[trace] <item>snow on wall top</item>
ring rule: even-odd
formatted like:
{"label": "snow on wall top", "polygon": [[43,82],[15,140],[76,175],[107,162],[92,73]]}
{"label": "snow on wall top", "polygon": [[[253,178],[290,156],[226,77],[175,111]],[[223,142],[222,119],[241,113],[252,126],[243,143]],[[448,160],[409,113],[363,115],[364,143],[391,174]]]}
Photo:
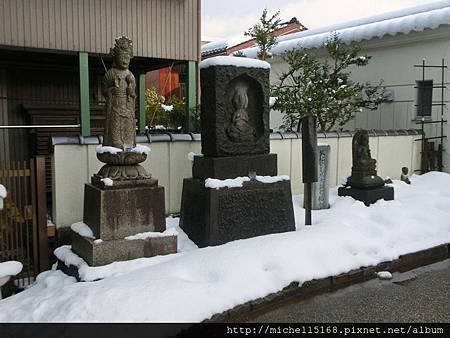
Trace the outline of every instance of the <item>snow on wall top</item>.
{"label": "snow on wall top", "polygon": [[228,38],[207,43],[202,46],[201,47],[201,53],[206,53],[211,52],[217,50],[226,49],[226,48],[235,46],[247,41],[249,41],[251,38],[242,34],[243,35],[238,35]]}
{"label": "snow on wall top", "polygon": [[207,68],[213,66],[219,66],[217,65],[226,66],[246,67],[255,68],[261,68],[270,69],[270,64],[265,61],[248,58],[243,57],[225,56],[215,56],[217,57],[212,57],[200,62],[199,67],[201,69]]}
{"label": "snow on wall top", "polygon": [[[358,42],[364,40],[369,40],[373,38],[381,38],[387,35],[394,36],[399,33],[407,34],[413,31],[422,31],[427,28],[435,29],[442,25],[450,25],[450,0],[446,0],[433,3],[404,9],[370,17],[351,21],[344,23],[304,31],[288,35],[278,38],[278,44],[271,50],[272,54],[280,54],[288,50],[299,48],[309,48],[320,47],[329,38],[332,33],[336,32],[344,43]],[[258,50],[257,46],[244,50],[245,55],[249,57],[255,57]]]}

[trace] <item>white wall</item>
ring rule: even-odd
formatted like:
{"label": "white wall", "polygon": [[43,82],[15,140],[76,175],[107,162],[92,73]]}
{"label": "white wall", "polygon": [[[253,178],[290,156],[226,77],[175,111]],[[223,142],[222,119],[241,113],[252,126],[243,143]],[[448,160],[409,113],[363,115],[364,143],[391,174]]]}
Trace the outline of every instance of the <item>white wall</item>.
{"label": "white wall", "polygon": [[[84,184],[90,181],[90,177],[100,169],[102,165],[96,158],[95,145],[88,145],[68,144],[68,145],[54,145],[53,166],[53,211],[54,221],[57,227],[67,226],[82,219],[83,205]],[[156,142],[145,145],[150,146],[152,151],[143,165],[165,188],[166,213],[172,213],[179,212],[180,208],[183,179],[191,176],[192,163],[186,158],[189,152],[201,153],[201,146],[199,141],[187,142]],[[410,168],[410,173],[419,168],[420,150],[416,141],[417,135],[406,136],[386,136],[370,137],[370,144],[372,157],[378,160],[378,174],[383,177],[399,178],[403,166]],[[278,154],[278,175],[290,175],[293,194],[301,193],[303,189],[301,169],[302,161],[301,139],[295,139],[271,140],[271,152]],[[350,174],[352,161],[351,154],[351,145],[352,137],[341,137],[319,138],[319,143],[329,144],[331,148],[331,166],[330,185],[335,186],[339,184],[342,178]]]}
{"label": "white wall", "polygon": [[[394,91],[395,100],[391,103],[381,104],[377,110],[366,110],[356,114],[355,118],[344,126],[343,130],[353,130],[357,128],[370,129],[394,130],[403,129],[416,129],[421,127],[416,124],[415,96],[416,98],[415,81],[422,79],[422,70],[413,66],[421,63],[424,58],[427,64],[440,65],[443,57],[450,66],[450,26],[443,26],[433,30],[428,29],[422,32],[412,32],[408,34],[399,34],[395,36],[386,36],[381,39],[377,38],[360,43],[363,48],[362,52],[372,56],[367,67],[355,67],[352,71],[352,78],[357,81],[378,84],[380,80],[384,80],[383,85]],[[271,84],[278,83],[279,74],[288,68],[279,56],[269,61],[272,65],[271,74]],[[441,83],[441,74],[440,69],[430,69],[426,70],[425,79],[434,79],[434,84]],[[281,123],[282,117],[279,112],[271,111],[271,128],[277,131]],[[426,136],[440,136],[440,124],[426,126],[425,130]],[[445,103],[449,104],[450,94],[450,74],[446,69],[444,82],[447,86],[444,92]],[[446,150],[444,154],[444,161],[445,171],[449,172],[450,152]],[[434,106],[431,119],[440,120],[440,106]],[[433,96],[433,101],[441,101],[441,89],[434,89]],[[444,135],[450,136],[448,123],[444,125]],[[444,111],[444,119],[448,120],[448,106]],[[448,140],[444,140],[444,150],[448,148]],[[318,49],[311,52],[323,53]]]}

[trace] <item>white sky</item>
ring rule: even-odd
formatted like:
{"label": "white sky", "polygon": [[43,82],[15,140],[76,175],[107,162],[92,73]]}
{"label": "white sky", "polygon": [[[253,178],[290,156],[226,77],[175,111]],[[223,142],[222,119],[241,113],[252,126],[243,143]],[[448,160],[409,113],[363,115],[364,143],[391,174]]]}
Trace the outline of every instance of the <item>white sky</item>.
{"label": "white sky", "polygon": [[242,34],[257,21],[266,6],[270,15],[279,10],[282,21],[288,21],[294,16],[304,25],[310,29],[374,15],[399,9],[433,2],[437,0],[313,0],[202,0],[202,41],[212,41]]}

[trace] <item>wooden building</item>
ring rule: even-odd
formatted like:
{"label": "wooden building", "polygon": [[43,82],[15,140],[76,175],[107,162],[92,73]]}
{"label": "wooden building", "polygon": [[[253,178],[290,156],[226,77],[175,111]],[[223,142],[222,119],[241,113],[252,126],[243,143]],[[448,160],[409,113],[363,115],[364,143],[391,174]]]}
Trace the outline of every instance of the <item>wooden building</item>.
{"label": "wooden building", "polygon": [[[33,119],[38,124],[58,124],[81,125],[80,132],[84,137],[98,132],[94,112],[102,102],[99,85],[105,66],[109,68],[111,64],[109,50],[117,36],[125,35],[133,39],[135,56],[130,67],[139,82],[139,95],[145,90],[145,75],[148,71],[182,63],[187,64],[189,84],[187,91],[187,100],[191,106],[195,104],[195,78],[200,46],[200,0],[0,0],[0,125],[30,125],[30,114],[35,117],[37,109],[42,119]],[[140,131],[144,131],[145,121],[141,96],[138,117]],[[21,132],[14,143],[23,143],[27,132]],[[12,142],[10,134],[7,141],[4,130],[0,138],[5,145]],[[21,146],[21,158],[29,157],[28,148]],[[0,151],[0,160],[6,156],[7,150]],[[53,119],[42,115],[59,116]],[[49,114],[42,114],[44,109]],[[65,120],[64,115],[70,116]]]}
{"label": "wooden building", "polygon": [[[133,40],[134,54],[130,67],[137,80],[138,101],[136,112],[137,127],[141,134],[145,129],[145,77],[147,72],[178,64],[186,70],[186,114],[196,105],[197,73],[197,64],[200,58],[200,0],[0,0],[0,183],[9,186],[10,210],[0,214],[0,261],[14,258],[21,260],[14,255],[2,256],[6,252],[19,252],[9,246],[16,235],[7,231],[17,231],[18,223],[11,218],[11,209],[21,217],[27,206],[33,204],[30,225],[34,246],[40,239],[40,234],[33,234],[36,228],[45,230],[50,203],[40,207],[34,203],[46,203],[34,196],[18,196],[28,184],[31,191],[36,188],[36,182],[45,182],[44,187],[47,197],[51,199],[51,136],[91,136],[103,134],[103,108],[104,100],[101,94],[100,85],[105,69],[111,67],[112,59],[109,53],[116,37],[124,35]],[[46,167],[39,169],[46,179],[37,180],[34,165],[39,162]],[[37,156],[41,156],[40,161],[31,161]],[[189,132],[189,121],[185,129]]]}

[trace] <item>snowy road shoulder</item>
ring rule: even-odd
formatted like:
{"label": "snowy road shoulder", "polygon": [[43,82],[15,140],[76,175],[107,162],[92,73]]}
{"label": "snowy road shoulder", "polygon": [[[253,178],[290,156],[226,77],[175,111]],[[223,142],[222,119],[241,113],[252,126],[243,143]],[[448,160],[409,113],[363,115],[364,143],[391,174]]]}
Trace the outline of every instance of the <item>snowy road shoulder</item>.
{"label": "snowy road shoulder", "polygon": [[176,219],[168,219],[168,226],[179,232],[179,254],[140,259],[128,262],[118,262],[101,268],[104,279],[94,282],[75,283],[74,279],[58,271],[45,272],[38,277],[35,285],[21,293],[0,302],[0,321],[29,321],[33,322],[66,321],[100,322],[104,321],[135,322],[198,322],[248,301],[256,299],[278,291],[295,280],[301,284],[306,281],[337,275],[364,266],[368,266],[395,259],[404,254],[422,250],[450,242],[450,175],[441,173],[431,173],[412,177],[412,186],[395,180],[395,201],[380,201],[368,208],[349,197],[338,197],[336,189],[332,189],[330,199],[331,209],[313,212],[313,226],[307,227],[302,226],[304,214],[301,195],[294,197],[294,207],[298,231],[270,235],[231,242],[220,246],[198,249],[178,226]]}

